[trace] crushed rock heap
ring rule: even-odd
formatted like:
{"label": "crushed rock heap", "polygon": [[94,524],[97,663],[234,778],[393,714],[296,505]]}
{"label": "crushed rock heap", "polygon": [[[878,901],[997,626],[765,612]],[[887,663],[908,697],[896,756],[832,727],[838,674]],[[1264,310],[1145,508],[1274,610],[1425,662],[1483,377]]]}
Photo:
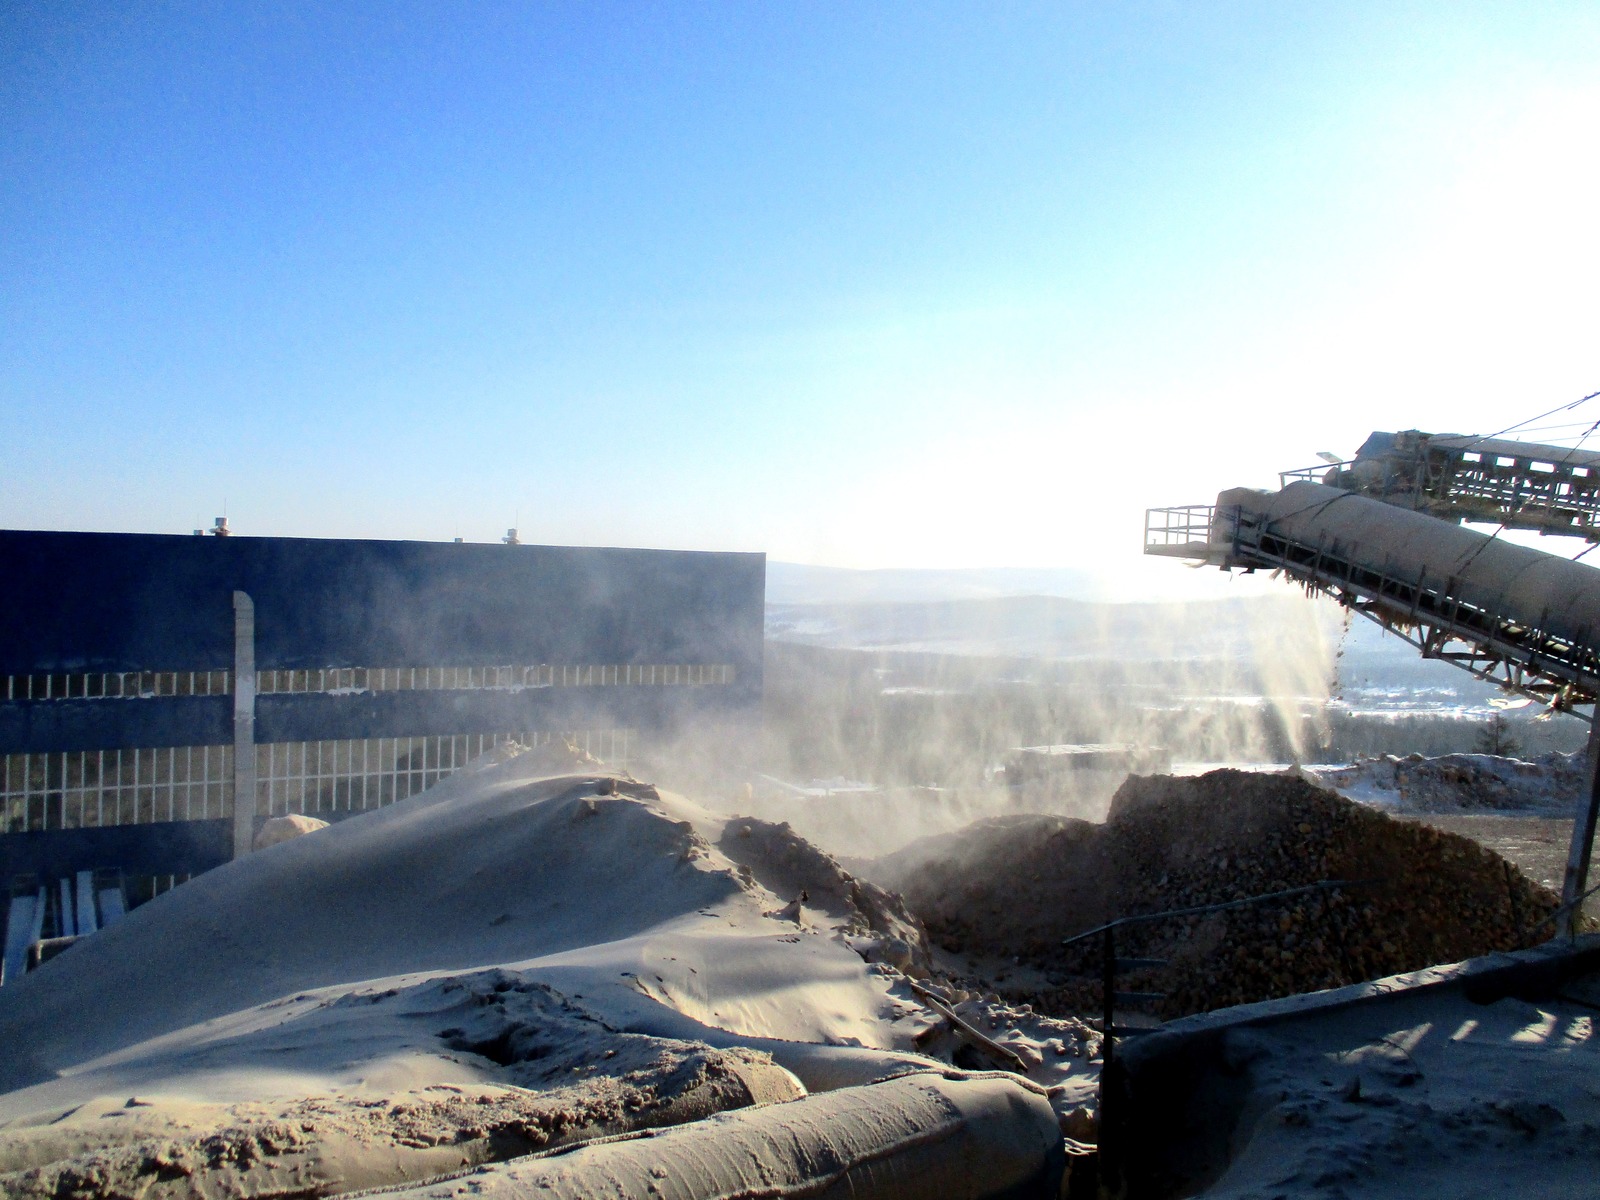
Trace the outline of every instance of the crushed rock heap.
{"label": "crushed rock heap", "polygon": [[1118,956],[1165,959],[1168,965],[1118,976],[1122,989],[1166,993],[1154,1012],[1163,1018],[1347,984],[1519,946],[1558,903],[1557,897],[1472,840],[1387,816],[1296,777],[1220,770],[1196,778],[1131,776],[1116,795],[1104,825],[1056,817],[1009,817],[914,845],[874,865],[877,881],[902,892],[938,944],[981,959],[1003,956],[1023,968],[1008,988],[996,975],[996,991],[1050,1013],[1093,1011],[1099,1005],[1100,940],[1063,948],[1061,940],[1122,916],[1213,904],[1330,880],[1375,880],[1370,886],[1313,893],[1257,906],[1124,927],[1117,932]]}

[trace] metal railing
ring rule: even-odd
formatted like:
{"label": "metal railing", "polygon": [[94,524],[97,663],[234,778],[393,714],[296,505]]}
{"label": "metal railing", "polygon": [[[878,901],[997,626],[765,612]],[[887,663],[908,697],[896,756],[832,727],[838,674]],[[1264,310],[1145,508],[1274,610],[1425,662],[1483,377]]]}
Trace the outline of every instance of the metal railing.
{"label": "metal railing", "polygon": [[[1571,899],[1565,901],[1545,917],[1524,931],[1521,939],[1524,946],[1531,946],[1536,944],[1531,935],[1546,926],[1563,918],[1570,913],[1581,913],[1581,907],[1586,900],[1600,892],[1599,883]],[[1577,937],[1577,920],[1565,922],[1565,932],[1569,939]]]}
{"label": "metal railing", "polygon": [[1167,960],[1143,958],[1117,958],[1115,943],[1115,932],[1122,927],[1252,906],[1303,894],[1376,885],[1380,879],[1350,881],[1328,881],[1217,903],[1122,917],[1062,941],[1063,948],[1099,937],[1102,941],[1102,985],[1103,995],[1101,1061],[1097,1106],[1102,1181],[1119,1179],[1125,1164],[1120,1159],[1121,1148],[1109,1134],[1112,1125],[1108,1117],[1112,1095],[1117,1091],[1115,1046],[1117,1037],[1156,1032],[1160,1027],[1117,1027],[1113,1011],[1118,1002],[1142,1003],[1165,998],[1164,992],[1119,993],[1115,989],[1115,977],[1119,972],[1154,969],[1168,965]]}
{"label": "metal railing", "polygon": [[1600,541],[1600,481],[1590,467],[1529,457],[1484,454],[1438,444],[1410,453],[1394,452],[1361,461],[1373,472],[1358,485],[1349,475],[1355,460],[1318,465],[1279,473],[1281,486],[1303,481],[1327,484],[1448,520],[1495,523],[1515,528]]}
{"label": "metal railing", "polygon": [[1347,461],[1331,463],[1324,463],[1314,466],[1279,472],[1280,487],[1286,487],[1293,482],[1308,482],[1333,485],[1328,477],[1332,472],[1337,479],[1337,472],[1348,470],[1353,463]]}
{"label": "metal railing", "polygon": [[1171,554],[1190,557],[1205,557],[1212,545],[1212,535],[1216,509],[1216,505],[1190,505],[1173,507],[1147,509],[1145,516],[1144,549],[1146,554]]}
{"label": "metal railing", "polygon": [[1119,959],[1116,954],[1115,935],[1119,928],[1181,917],[1201,915],[1247,907],[1309,893],[1347,888],[1374,886],[1382,880],[1332,880],[1213,904],[1188,907],[1122,917],[1062,941],[1063,949],[1099,936],[1102,940],[1102,1067],[1112,1060],[1116,1036],[1151,1032],[1145,1027],[1117,1027],[1114,1022],[1114,1008],[1119,999],[1128,1002],[1148,1002],[1165,998],[1165,993],[1120,993],[1115,990],[1115,975],[1125,971],[1156,969],[1167,965],[1166,960],[1148,959]]}
{"label": "metal railing", "polygon": [[[0,756],[0,835],[34,832],[226,818],[234,813],[234,747],[226,745],[12,754]],[[563,741],[619,767],[628,764],[637,733],[627,728],[588,730],[506,732],[256,744],[256,812],[263,816],[350,812],[382,807],[427,789],[487,751],[510,740],[532,748]]]}
{"label": "metal railing", "polygon": [[[256,694],[346,693],[423,690],[517,690],[533,688],[607,686],[696,686],[734,684],[735,665],[724,663],[660,663],[656,664],[560,664],[451,667],[430,666],[293,669],[264,669],[257,671]],[[55,673],[0,675],[0,700],[28,701],[100,699],[146,699],[232,695],[234,688],[231,670],[157,671],[65,674]]]}

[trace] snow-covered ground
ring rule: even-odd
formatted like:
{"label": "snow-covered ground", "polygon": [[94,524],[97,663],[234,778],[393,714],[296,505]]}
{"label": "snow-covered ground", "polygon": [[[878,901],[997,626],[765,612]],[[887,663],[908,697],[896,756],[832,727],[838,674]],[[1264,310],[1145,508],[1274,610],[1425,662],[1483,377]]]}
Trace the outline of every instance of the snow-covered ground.
{"label": "snow-covered ground", "polygon": [[1400,757],[1391,755],[1341,766],[1304,768],[1305,775],[1359,802],[1409,812],[1498,812],[1546,815],[1570,815],[1584,785],[1584,766],[1582,754],[1551,753],[1530,761],[1486,754],[1454,754],[1428,758],[1418,755]]}

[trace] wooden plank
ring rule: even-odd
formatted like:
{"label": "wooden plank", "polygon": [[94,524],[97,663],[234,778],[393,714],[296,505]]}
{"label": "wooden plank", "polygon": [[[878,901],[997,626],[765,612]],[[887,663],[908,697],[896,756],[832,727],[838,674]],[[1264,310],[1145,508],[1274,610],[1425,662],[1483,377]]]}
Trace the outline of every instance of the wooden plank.
{"label": "wooden plank", "polygon": [[45,886],[41,885],[37,894],[30,936],[28,940],[30,944],[41,939],[45,914],[47,893]]}
{"label": "wooden plank", "polygon": [[92,869],[76,872],[76,914],[75,933],[80,936],[95,932],[97,927]]}
{"label": "wooden plank", "polygon": [[13,982],[25,972],[28,946],[33,939],[36,908],[42,906],[43,896],[42,891],[39,896],[25,895],[12,897],[8,912],[3,964],[0,968],[0,984]]}
{"label": "wooden plank", "polygon": [[72,881],[64,877],[58,880],[58,916],[56,932],[57,937],[75,936],[76,930],[73,909]]}
{"label": "wooden plank", "polygon": [[98,893],[100,913],[102,927],[108,927],[121,920],[126,914],[126,904],[122,886],[119,882],[117,885],[104,887]]}

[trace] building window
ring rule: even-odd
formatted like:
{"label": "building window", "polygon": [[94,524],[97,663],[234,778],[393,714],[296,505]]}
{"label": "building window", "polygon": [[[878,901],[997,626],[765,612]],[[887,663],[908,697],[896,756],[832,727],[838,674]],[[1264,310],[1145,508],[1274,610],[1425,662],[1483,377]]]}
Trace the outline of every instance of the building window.
{"label": "building window", "polygon": [[[544,665],[533,666],[268,669],[257,671],[257,694],[356,694],[366,692],[413,690],[521,690],[529,688],[584,686],[692,686],[733,684],[736,671],[731,664],[579,665]],[[0,699],[24,701],[84,699],[136,699],[219,696],[233,694],[232,671],[225,670],[70,674],[49,673],[0,676]]]}
{"label": "building window", "polygon": [[[233,747],[223,745],[3,755],[3,789],[0,793],[0,833],[8,833],[231,817],[233,808]],[[425,790],[492,748],[510,741],[536,747],[564,740],[612,765],[627,765],[633,731],[619,730],[502,733],[261,744],[257,746],[257,815],[264,816],[350,812],[380,807]]]}

